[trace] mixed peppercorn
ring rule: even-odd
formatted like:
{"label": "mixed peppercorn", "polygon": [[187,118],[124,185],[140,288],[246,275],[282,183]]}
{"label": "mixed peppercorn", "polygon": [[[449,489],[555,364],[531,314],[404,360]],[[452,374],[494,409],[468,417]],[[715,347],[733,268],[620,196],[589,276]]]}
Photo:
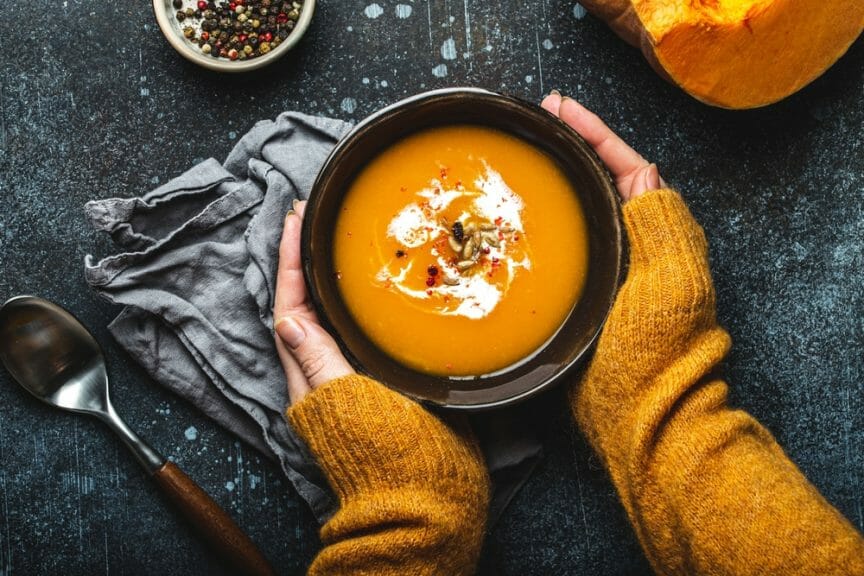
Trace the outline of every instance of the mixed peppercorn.
{"label": "mixed peppercorn", "polygon": [[245,60],[265,55],[284,41],[293,30],[303,8],[303,0],[240,0],[220,1],[196,0],[193,7],[184,7],[184,0],[173,0],[177,21],[183,24],[183,36],[198,46],[202,53],[232,60]]}

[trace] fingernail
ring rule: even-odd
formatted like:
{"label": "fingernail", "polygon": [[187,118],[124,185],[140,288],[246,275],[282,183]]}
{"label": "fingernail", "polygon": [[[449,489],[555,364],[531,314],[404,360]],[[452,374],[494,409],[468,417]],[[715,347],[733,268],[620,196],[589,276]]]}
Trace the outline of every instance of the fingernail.
{"label": "fingernail", "polygon": [[561,96],[561,92],[560,92],[556,89],[552,89],[549,94],[552,95],[561,97],[559,96]]}
{"label": "fingernail", "polygon": [[652,163],[647,168],[644,172],[645,172],[645,184],[646,190],[652,190],[660,188],[661,185],[660,182],[661,181],[658,168],[656,164]]}
{"label": "fingernail", "polygon": [[305,341],[306,334],[303,328],[297,320],[289,316],[282,318],[276,322],[274,329],[280,338],[291,348],[296,349]]}
{"label": "fingernail", "polygon": [[296,198],[295,197],[292,201],[292,205],[293,211],[296,211],[299,203],[299,200]]}

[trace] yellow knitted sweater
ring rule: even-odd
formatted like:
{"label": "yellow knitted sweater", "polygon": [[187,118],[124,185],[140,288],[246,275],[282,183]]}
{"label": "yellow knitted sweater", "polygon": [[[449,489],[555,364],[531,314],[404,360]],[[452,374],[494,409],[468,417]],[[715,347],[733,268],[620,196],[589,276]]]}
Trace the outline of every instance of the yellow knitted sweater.
{"label": "yellow knitted sweater", "polygon": [[[631,247],[631,266],[585,376],[571,387],[571,403],[576,419],[605,464],[647,556],[658,575],[823,575],[864,576],[864,541],[854,528],[811,486],[763,427],[746,413],[726,407],[727,386],[711,372],[729,349],[730,338],[716,323],[714,291],[708,267],[706,239],[679,196],[671,190],[651,191],[625,204],[623,212]],[[321,531],[325,547],[313,564],[311,574],[465,574],[473,572],[482,539],[489,484],[473,445],[413,403],[367,379],[352,377],[328,383],[289,411],[289,419],[317,457],[343,507]]]}
{"label": "yellow knitted sweater", "polygon": [[291,424],[308,445],[338,497],[341,509],[321,529],[323,548],[309,569],[309,575],[400,575],[473,575],[483,539],[489,495],[489,479],[480,453],[464,420],[454,419],[449,426],[412,401],[365,377],[349,376],[324,384],[287,412]]}

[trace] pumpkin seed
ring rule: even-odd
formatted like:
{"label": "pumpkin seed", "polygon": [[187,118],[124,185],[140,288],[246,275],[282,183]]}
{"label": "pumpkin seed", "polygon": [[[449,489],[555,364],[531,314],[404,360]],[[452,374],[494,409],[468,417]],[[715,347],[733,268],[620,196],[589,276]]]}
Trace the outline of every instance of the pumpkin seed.
{"label": "pumpkin seed", "polygon": [[458,278],[449,276],[450,275],[445,275],[443,278],[443,283],[450,286],[454,286],[459,285],[460,282]]}
{"label": "pumpkin seed", "polygon": [[500,242],[494,233],[487,233],[483,235],[483,239],[491,246],[496,247],[496,248],[500,246]]}
{"label": "pumpkin seed", "polygon": [[483,231],[493,231],[497,229],[497,227],[493,224],[481,224],[480,226],[480,230]]}
{"label": "pumpkin seed", "polygon": [[463,258],[467,259],[473,256],[475,245],[475,238],[471,235],[466,241],[463,248],[462,254]]}
{"label": "pumpkin seed", "polygon": [[458,253],[462,253],[463,246],[452,236],[448,236],[448,242],[451,248],[454,252]]}
{"label": "pumpkin seed", "polygon": [[475,261],[471,260],[465,260],[461,261],[456,264],[457,268],[461,271],[465,271],[469,269],[475,265]]}

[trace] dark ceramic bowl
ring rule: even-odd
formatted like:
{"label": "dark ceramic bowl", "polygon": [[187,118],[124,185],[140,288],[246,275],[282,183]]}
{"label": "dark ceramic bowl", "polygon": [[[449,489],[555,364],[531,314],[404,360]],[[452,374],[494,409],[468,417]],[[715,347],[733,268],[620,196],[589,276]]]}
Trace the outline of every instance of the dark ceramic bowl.
{"label": "dark ceramic bowl", "polygon": [[[606,170],[592,150],[577,133],[538,106],[484,90],[467,88],[453,88],[424,93],[393,104],[362,121],[335,147],[317,177],[305,215],[302,236],[302,256],[308,290],[324,326],[336,337],[347,357],[358,370],[415,399],[443,407],[476,410],[507,405],[523,400],[558,382],[586,357],[611,307],[621,276],[624,249],[618,195]],[[405,136],[427,128],[455,124],[470,124],[491,127],[516,136],[549,154],[571,181],[587,218],[589,239],[589,269],[584,293],[555,335],[539,351],[516,365],[488,376],[449,378],[425,374],[402,365],[375,346],[356,323],[341,298],[332,256],[333,230],[343,197],[355,177],[373,158]]]}

